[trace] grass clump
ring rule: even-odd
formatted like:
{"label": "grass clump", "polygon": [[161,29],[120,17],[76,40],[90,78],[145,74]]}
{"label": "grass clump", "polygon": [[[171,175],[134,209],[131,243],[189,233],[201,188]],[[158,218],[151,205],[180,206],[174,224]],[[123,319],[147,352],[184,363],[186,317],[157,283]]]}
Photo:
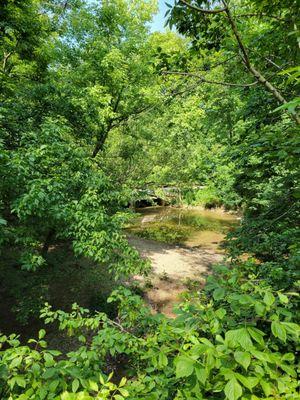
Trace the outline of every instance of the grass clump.
{"label": "grass clump", "polygon": [[160,242],[172,244],[181,243],[188,239],[190,229],[185,226],[178,226],[171,224],[154,223],[146,226],[130,228],[131,232],[140,237],[147,239],[155,240]]}

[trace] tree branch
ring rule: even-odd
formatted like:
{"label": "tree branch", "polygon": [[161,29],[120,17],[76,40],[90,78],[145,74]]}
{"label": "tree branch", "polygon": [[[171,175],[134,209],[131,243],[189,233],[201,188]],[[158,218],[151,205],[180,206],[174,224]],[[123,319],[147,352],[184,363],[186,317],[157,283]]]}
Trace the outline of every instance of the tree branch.
{"label": "tree branch", "polygon": [[[229,9],[225,0],[222,0],[228,20],[239,47],[242,54],[242,60],[248,70],[257,80],[259,82],[264,85],[267,90],[272,93],[275,98],[282,104],[286,104],[287,102],[285,98],[281,94],[258,70],[251,65],[249,56],[247,51],[243,43],[236,24],[234,19],[232,16],[230,9]],[[296,111],[290,112],[292,120],[293,118],[297,124],[300,124],[300,119]]]}
{"label": "tree branch", "polygon": [[109,126],[107,129],[103,131],[101,136],[98,136],[98,138],[95,145],[94,149],[92,153],[92,158],[95,158],[101,149],[102,149],[108,134],[108,133],[110,129]]}
{"label": "tree branch", "polygon": [[4,55],[2,67],[4,74],[6,69],[6,64],[8,60],[12,54],[12,52],[6,53],[4,51]]}
{"label": "tree branch", "polygon": [[[139,109],[132,113],[113,118],[110,119],[107,128],[103,131],[101,136],[99,136],[97,140],[92,154],[92,158],[95,158],[98,153],[102,150],[103,146],[108,135],[111,130],[125,122],[130,118],[135,118],[144,112],[147,112],[156,108],[157,104],[152,105],[148,105]],[[178,96],[187,92],[189,92],[197,86],[194,86],[180,91],[173,91],[168,94],[168,99],[164,100],[163,104],[167,104],[169,102],[173,100]]]}
{"label": "tree branch", "polygon": [[237,17],[266,17],[271,19],[275,19],[282,22],[288,22],[291,20],[283,18],[278,16],[266,14],[267,13],[246,13],[244,14],[238,14],[234,16]]}
{"label": "tree branch", "polygon": [[249,69],[250,63],[249,57],[246,49],[242,41],[236,24],[232,16],[231,12],[228,7],[226,2],[223,0],[222,1],[225,7],[225,12],[227,16],[233,32],[241,52],[243,61],[248,69]]}
{"label": "tree branch", "polygon": [[198,74],[186,72],[172,71],[163,71],[162,74],[167,75],[177,75],[193,77],[198,78],[201,82],[206,83],[219,85],[233,87],[250,87],[255,85],[259,82],[256,81],[249,84],[238,84],[226,82],[217,81],[209,80]]}
{"label": "tree branch", "polygon": [[119,93],[118,93],[116,101],[113,108],[113,112],[116,112],[118,108],[122,95],[124,88],[122,87]]}
{"label": "tree branch", "polygon": [[179,0],[179,2],[185,5],[191,9],[195,10],[202,13],[209,14],[217,14],[225,11],[225,7],[224,9],[219,9],[211,10],[203,9],[194,5],[190,4],[188,1],[184,0]]}
{"label": "tree branch", "polygon": [[[222,0],[224,8],[216,10],[206,10],[198,7],[191,4],[185,0],[179,0],[180,3],[184,4],[191,9],[201,13],[211,14],[215,14],[225,12],[240,50],[242,60],[248,70],[257,80],[259,82],[264,85],[267,90],[272,93],[275,98],[282,104],[286,104],[287,102],[285,98],[281,94],[262,74],[251,65],[249,56],[246,48],[243,43],[235,21],[227,4],[226,0]],[[296,111],[287,111],[291,114],[291,118],[295,120],[297,124],[300,124],[300,119]],[[222,84],[223,83],[211,82],[206,83]],[[226,84],[229,86],[235,86],[235,84]]]}
{"label": "tree branch", "polygon": [[236,54],[234,54],[234,55],[222,61],[215,63],[211,65],[207,65],[207,68],[206,68],[203,66],[202,68],[198,68],[198,71],[205,72],[212,70],[217,67],[228,63],[231,60],[239,56]]}
{"label": "tree branch", "polygon": [[266,61],[274,66],[278,69],[282,71],[284,70],[284,68],[280,66],[273,61],[267,57],[264,57]]}
{"label": "tree branch", "polygon": [[[114,127],[113,124],[114,119],[112,118],[111,117],[108,121],[108,126],[102,131],[102,135],[98,137],[94,149],[92,153],[92,158],[95,158],[99,152],[102,149],[107,137],[110,130]],[[123,90],[125,88],[121,88],[120,92],[118,93],[117,98],[113,107],[113,112],[117,112],[118,107],[121,99]]]}

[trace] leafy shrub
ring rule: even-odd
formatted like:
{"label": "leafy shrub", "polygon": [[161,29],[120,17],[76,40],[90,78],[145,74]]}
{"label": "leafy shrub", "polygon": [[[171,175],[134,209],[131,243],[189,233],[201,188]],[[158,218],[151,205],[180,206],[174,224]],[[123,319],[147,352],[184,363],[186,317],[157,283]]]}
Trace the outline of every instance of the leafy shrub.
{"label": "leafy shrub", "polygon": [[[1,373],[0,392],[3,399],[34,399],[38,398],[89,399],[96,397],[103,399],[178,399],[185,400],[207,398],[234,400],[278,399],[293,400],[298,398],[297,368],[299,361],[296,357],[300,332],[299,315],[295,311],[299,295],[291,289],[287,292],[275,290],[266,282],[258,278],[260,266],[250,260],[242,265],[217,267],[204,289],[190,295],[177,311],[178,317],[172,320],[160,315],[152,315],[149,309],[143,305],[142,299],[123,287],[113,292],[109,302],[116,304],[118,311],[116,319],[112,320],[102,313],[89,314],[87,310],[74,305],[72,313],[54,311],[47,304],[41,315],[47,323],[59,322],[59,328],[78,338],[80,344],[71,352],[63,355],[55,350],[48,350],[44,339],[45,331],[40,331],[38,341],[30,340],[28,346],[22,346],[15,335],[1,337],[1,341],[7,348],[1,351],[0,369]],[[119,359],[126,360],[122,366],[122,379],[119,374],[112,384],[112,372],[117,371]]]}
{"label": "leafy shrub", "polygon": [[212,187],[205,187],[194,192],[188,191],[185,195],[185,200],[188,204],[195,205],[201,205],[205,207],[206,208],[211,208],[218,207],[222,205],[222,201],[221,200],[217,194],[216,190]]}

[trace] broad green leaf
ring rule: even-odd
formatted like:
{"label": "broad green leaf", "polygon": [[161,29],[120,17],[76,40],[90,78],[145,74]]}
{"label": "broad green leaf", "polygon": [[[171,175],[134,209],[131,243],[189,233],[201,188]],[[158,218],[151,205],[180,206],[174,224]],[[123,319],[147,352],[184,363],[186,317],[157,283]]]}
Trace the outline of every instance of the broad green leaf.
{"label": "broad green leaf", "polygon": [[55,362],[51,354],[46,353],[44,354],[45,366],[48,367],[52,367],[55,363]]}
{"label": "broad green leaf", "polygon": [[289,334],[294,335],[297,337],[299,337],[300,333],[300,325],[295,323],[287,322],[281,322],[281,325],[284,326],[284,327]]}
{"label": "broad green leaf", "polygon": [[[66,392],[63,392],[61,395],[61,400],[76,400],[75,394]],[[83,399],[84,399],[84,397],[80,397]],[[78,399],[80,398],[79,396]]]}
{"label": "broad green leaf", "polygon": [[266,353],[252,349],[251,352],[252,355],[259,360],[269,362],[271,362],[269,355]]}
{"label": "broad green leaf", "polygon": [[216,300],[220,300],[224,298],[225,294],[225,289],[220,287],[220,288],[215,289],[213,293],[213,298]]}
{"label": "broad green leaf", "polygon": [[129,393],[126,389],[122,388],[117,389],[119,390],[119,392],[123,395],[121,396],[128,397],[129,395]]}
{"label": "broad green leaf", "polygon": [[89,380],[89,385],[90,389],[96,392],[99,390],[98,385],[95,381]]}
{"label": "broad green leaf", "polygon": [[288,297],[282,293],[279,292],[278,295],[280,302],[284,304],[287,304],[289,301]]}
{"label": "broad green leaf", "polygon": [[122,377],[121,381],[119,383],[119,387],[121,387],[125,385],[127,381],[126,377]]}
{"label": "broad green leaf", "polygon": [[13,378],[18,386],[24,388],[26,387],[26,381],[24,377],[20,376],[16,376]]}
{"label": "broad green leaf", "polygon": [[72,392],[75,393],[76,393],[79,387],[79,381],[80,380],[76,379],[74,381],[73,379],[72,386]]}
{"label": "broad green leaf", "polygon": [[263,300],[264,302],[267,306],[271,306],[274,303],[275,299],[275,298],[271,292],[267,291],[264,296]]}
{"label": "broad green leaf", "polygon": [[56,390],[56,389],[58,386],[60,382],[57,378],[56,380],[51,381],[51,383],[49,385],[49,389],[53,394]]}
{"label": "broad green leaf", "polygon": [[12,362],[11,362],[9,366],[11,369],[14,368],[18,367],[22,362],[22,356],[17,356],[19,357],[14,358]]}
{"label": "broad green leaf", "polygon": [[242,388],[235,378],[234,378],[230,380],[229,380],[224,389],[225,394],[227,399],[232,400],[236,400],[240,398],[242,396],[243,392]]}
{"label": "broad green leaf", "polygon": [[196,367],[195,368],[196,375],[199,381],[204,385],[207,379],[208,375],[206,370],[204,369],[206,368],[199,368],[198,366]]}
{"label": "broad green leaf", "polygon": [[216,363],[216,360],[214,354],[214,349],[208,349],[207,351],[206,364],[205,364],[207,369],[210,370],[211,370],[215,367]]}
{"label": "broad green leaf", "polygon": [[251,357],[249,353],[247,352],[242,352],[238,351],[234,353],[234,357],[236,361],[240,364],[247,370],[249,366],[251,361]]}
{"label": "broad green leaf", "polygon": [[264,392],[267,397],[271,395],[272,391],[272,387],[270,383],[265,380],[261,379],[260,382],[260,384]]}
{"label": "broad green leaf", "polygon": [[5,365],[0,365],[0,378],[5,379],[7,379],[8,373],[8,367]]}
{"label": "broad green leaf", "polygon": [[194,371],[194,366],[195,362],[191,359],[181,356],[183,357],[178,357],[178,358],[176,362],[176,377],[178,378],[187,377],[191,375]]}
{"label": "broad green leaf", "polygon": [[46,334],[46,331],[43,329],[42,328],[39,332],[38,336],[40,340],[43,339]]}
{"label": "broad green leaf", "polygon": [[0,225],[7,225],[7,221],[1,217],[0,218]]}
{"label": "broad green leaf", "polygon": [[255,310],[258,316],[263,316],[265,314],[266,308],[264,304],[260,302],[255,302]]}
{"label": "broad green leaf", "polygon": [[265,343],[263,337],[266,334],[260,330],[256,328],[252,327],[248,327],[247,329],[251,337],[258,343],[263,346],[265,345]]}
{"label": "broad green leaf", "polygon": [[280,366],[280,368],[284,371],[289,375],[292,377],[296,378],[297,376],[297,374],[294,368],[291,366],[281,363]]}
{"label": "broad green leaf", "polygon": [[240,304],[245,305],[249,305],[253,304],[253,300],[254,301],[252,297],[248,295],[240,295],[238,301],[239,299]]}
{"label": "broad green leaf", "polygon": [[287,353],[282,356],[282,360],[287,361],[293,362],[295,358],[295,355],[292,353]]}
{"label": "broad green leaf", "polygon": [[241,329],[231,330],[226,332],[225,337],[226,341],[231,343],[234,347],[238,347],[237,344],[238,344],[246,350],[250,350],[253,346],[251,338],[246,328],[239,328]]}
{"label": "broad green leaf", "polygon": [[56,368],[49,368],[43,373],[42,377],[45,379],[49,379],[53,377],[56,373],[57,372]]}
{"label": "broad green leaf", "polygon": [[248,350],[252,348],[253,346],[250,335],[249,334],[246,328],[242,328],[240,329],[239,330],[238,341],[242,347],[246,350]]}
{"label": "broad green leaf", "polygon": [[274,336],[277,337],[284,342],[286,342],[286,330],[284,326],[278,321],[272,321],[271,325],[271,329]]}
{"label": "broad green leaf", "polygon": [[164,353],[160,352],[159,355],[158,360],[158,364],[160,368],[164,367],[168,365],[168,359],[166,355]]}
{"label": "broad green leaf", "polygon": [[250,377],[246,377],[240,374],[236,374],[236,375],[238,379],[242,384],[244,386],[250,390],[251,392],[253,388],[254,387],[259,383],[259,378],[251,376]]}
{"label": "broad green leaf", "polygon": [[217,318],[222,319],[223,319],[226,314],[227,313],[225,309],[221,308],[217,310],[216,309],[215,315],[216,313]]}

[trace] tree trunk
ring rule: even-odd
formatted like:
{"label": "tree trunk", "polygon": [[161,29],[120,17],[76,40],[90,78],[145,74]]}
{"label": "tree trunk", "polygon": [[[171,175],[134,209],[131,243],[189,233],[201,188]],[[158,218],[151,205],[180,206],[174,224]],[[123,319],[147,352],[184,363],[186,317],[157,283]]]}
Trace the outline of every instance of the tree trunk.
{"label": "tree trunk", "polygon": [[44,244],[41,251],[41,254],[44,258],[47,255],[49,248],[54,236],[55,231],[54,229],[50,229],[46,236]]}

